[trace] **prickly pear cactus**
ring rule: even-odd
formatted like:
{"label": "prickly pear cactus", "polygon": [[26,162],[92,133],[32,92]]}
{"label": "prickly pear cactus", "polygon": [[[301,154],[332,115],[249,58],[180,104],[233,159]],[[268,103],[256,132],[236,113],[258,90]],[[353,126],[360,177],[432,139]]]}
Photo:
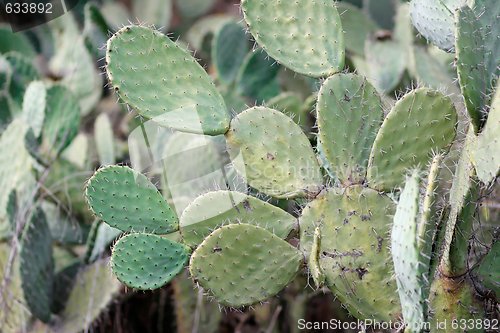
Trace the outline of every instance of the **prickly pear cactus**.
{"label": "prickly pear cactus", "polygon": [[478,133],[486,117],[485,113],[487,113],[486,107],[488,95],[487,90],[488,78],[486,65],[483,61],[477,62],[477,54],[481,55],[485,54],[485,47],[483,37],[479,32],[480,28],[480,24],[473,11],[473,10],[466,6],[456,11],[455,15],[456,19],[456,44],[457,72],[465,103],[475,129]]}
{"label": "prickly pear cactus", "polygon": [[199,245],[211,232],[225,224],[236,223],[243,223],[252,224],[263,228],[283,239],[286,239],[290,233],[296,226],[297,222],[296,218],[284,211],[270,204],[248,195],[239,192],[231,191],[218,191],[207,193],[198,197],[184,211],[180,219],[180,231],[182,235],[184,243],[192,247]]}
{"label": "prickly pear cactus", "polygon": [[229,123],[229,115],[226,109],[224,101],[205,71],[187,51],[177,45],[166,36],[149,28],[136,26],[128,26],[123,28],[110,38],[107,45],[106,68],[108,76],[115,90],[122,99],[140,114],[155,121],[161,125],[193,133],[216,134],[222,134],[227,131]]}
{"label": "prickly pear cactus", "polygon": [[292,119],[277,111],[262,107],[254,107],[241,113],[231,121],[231,126],[226,136],[230,156],[237,171],[245,177],[249,185],[266,194],[279,198],[288,198],[315,195],[320,191],[322,184],[322,177],[316,157],[308,139],[297,124]]}
{"label": "prickly pear cactus", "polygon": [[467,0],[445,0],[441,1],[427,0],[412,0],[410,4],[410,11],[413,24],[422,35],[440,48],[446,51],[453,49],[454,45],[454,22],[453,15],[454,11],[467,3]]}
{"label": "prickly pear cactus", "polygon": [[143,175],[127,167],[117,166],[110,166],[100,169],[89,181],[86,188],[86,196],[90,207],[95,214],[111,226],[126,232],[145,232],[163,234],[178,230],[178,220],[173,211],[153,184]]}
{"label": "prickly pear cactus", "polygon": [[[472,235],[474,212],[479,196],[476,173],[484,183],[491,182],[499,172],[496,158],[498,98],[489,95],[488,76],[493,67],[490,52],[496,45],[488,32],[496,31],[489,13],[485,18],[477,13],[477,8],[489,8],[486,1],[475,1],[471,8],[462,8],[466,0],[427,1],[413,0],[410,6],[412,21],[423,36],[446,51],[456,51],[458,76],[463,98],[459,100],[424,86],[410,91],[396,101],[382,93],[397,89],[408,68],[412,75],[426,70],[421,63],[432,50],[421,45],[414,45],[406,7],[398,7],[394,31],[371,35],[378,27],[374,22],[364,30],[351,33],[357,40],[344,42],[343,26],[353,28],[350,15],[365,15],[348,6],[350,14],[342,17],[335,2],[323,0],[280,1],[243,0],[242,8],[247,27],[260,48],[236,60],[221,52],[229,39],[235,54],[243,54],[248,46],[237,23],[221,20],[208,30],[215,33],[212,51],[216,80],[226,91],[221,95],[203,68],[184,49],[159,32],[140,26],[123,27],[108,41],[106,57],[108,78],[119,97],[139,114],[169,129],[215,136],[225,141],[232,167],[249,187],[240,191],[208,188],[175,215],[156,187],[144,175],[127,167],[111,166],[98,170],[86,187],[87,202],[97,217],[112,226],[129,233],[114,244],[111,267],[121,282],[136,289],[156,289],[172,280],[187,264],[193,281],[221,304],[230,307],[250,306],[276,295],[306,266],[317,288],[327,286],[356,318],[406,322],[417,333],[425,321],[483,316],[470,280],[476,274],[488,283],[491,257],[486,257],[480,270],[469,275],[467,245]],[[326,80],[310,82],[309,93],[294,100],[295,106],[317,89],[304,105],[315,105],[317,136],[309,136],[291,118],[269,106],[282,105],[281,73],[286,70]],[[435,191],[439,184],[440,162],[451,147],[461,150],[450,195],[438,200],[443,207],[439,211]],[[456,141],[458,121],[470,121],[457,115],[456,108],[463,100],[474,126],[464,143]],[[236,114],[229,113],[222,95],[250,98],[259,104]],[[343,72],[346,42],[352,62],[368,68],[370,83],[362,75]],[[295,216],[264,201],[269,198],[297,200],[298,226]],[[177,147],[187,144],[179,134],[166,147]],[[431,83],[441,82],[440,73],[424,73]],[[428,177],[422,192],[420,178],[429,166]],[[298,231],[300,245],[288,240]],[[476,53],[485,53],[483,61],[472,57]],[[376,18],[372,1],[369,12]],[[371,63],[381,64],[375,71]]]}
{"label": "prickly pear cactus", "polygon": [[187,247],[156,235],[148,234],[131,234],[121,238],[114,246],[111,264],[111,268],[121,282],[131,287],[138,289],[155,289],[160,287],[168,282],[181,272],[189,256],[189,251]]}
{"label": "prickly pear cactus", "polygon": [[496,92],[491,105],[487,121],[482,131],[471,145],[470,152],[471,156],[471,160],[474,165],[478,177],[483,183],[488,184],[496,177],[500,169],[500,158],[497,152],[500,151],[500,141],[498,138],[498,134],[500,130],[500,84],[497,84]]}
{"label": "prickly pear cactus", "polygon": [[373,190],[356,185],[343,189],[331,190],[319,196],[305,207],[300,218],[300,236],[302,250],[306,253],[311,253],[314,240],[315,229],[319,228],[321,236],[321,242],[319,254],[319,265],[326,278],[326,284],[343,303],[347,305],[350,312],[358,318],[375,318],[379,320],[389,320],[397,318],[399,311],[399,302],[397,295],[396,282],[393,277],[394,270],[389,249],[390,216],[394,214],[395,206],[390,198]]}
{"label": "prickly pear cactus", "polygon": [[264,300],[276,294],[292,280],[298,272],[303,260],[303,256],[300,251],[263,228],[246,224],[236,224],[224,226],[216,230],[207,237],[193,253],[190,263],[190,272],[194,279],[205,289],[210,291],[221,304],[236,307],[253,304]]}
{"label": "prickly pear cactus", "polygon": [[51,306],[53,290],[54,261],[52,251],[52,239],[48,225],[43,211],[39,208],[34,213],[24,231],[22,237],[22,242],[20,252],[20,270],[23,290],[27,304],[30,310],[36,317],[45,322],[49,322],[51,318]]}
{"label": "prickly pear cactus", "polygon": [[60,314],[60,318],[55,322],[54,327],[55,332],[59,332],[76,333],[86,329],[98,318],[101,313],[105,311],[120,292],[121,286],[119,282],[109,270],[109,259],[101,259],[93,263],[80,269],[77,273],[70,293],[64,309]]}
{"label": "prickly pear cactus", "polygon": [[340,17],[333,1],[323,0],[302,0],[289,2],[277,0],[243,0],[242,4],[243,14],[251,32],[259,45],[264,48],[269,55],[284,65],[296,72],[315,77],[328,76],[342,69],[344,62],[344,39]]}
{"label": "prickly pear cactus", "polygon": [[356,183],[365,178],[370,152],[366,147],[371,147],[382,123],[383,113],[380,97],[373,87],[364,77],[354,74],[337,74],[329,78],[322,86],[318,96],[317,110],[318,122],[318,150],[324,162],[324,166],[332,177],[336,177],[345,184]]}
{"label": "prickly pear cactus", "polygon": [[367,176],[370,183],[375,189],[388,190],[402,184],[404,180],[405,171],[411,168],[428,163],[432,157],[432,152],[446,151],[452,143],[456,133],[457,115],[452,102],[449,98],[433,90],[426,88],[421,88],[410,92],[397,102],[394,107],[385,119],[378,133],[371,151],[370,160]]}
{"label": "prickly pear cactus", "polygon": [[[431,278],[429,273],[432,250],[430,246],[433,242],[435,231],[435,223],[430,219],[432,207],[434,203],[434,195],[441,156],[437,155],[433,160],[430,168],[424,196],[421,201],[420,188],[420,170],[414,170],[407,178],[404,189],[401,193],[397,208],[394,217],[391,236],[391,250],[402,311],[404,321],[412,331],[419,331],[423,329],[427,318],[427,302],[429,295],[429,282]],[[423,201],[422,206],[419,204]]]}

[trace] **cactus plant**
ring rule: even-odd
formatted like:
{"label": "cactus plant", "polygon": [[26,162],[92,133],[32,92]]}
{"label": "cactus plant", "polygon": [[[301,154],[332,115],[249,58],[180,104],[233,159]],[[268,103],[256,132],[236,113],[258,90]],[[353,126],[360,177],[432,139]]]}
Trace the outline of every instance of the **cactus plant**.
{"label": "cactus plant", "polygon": [[292,280],[299,270],[303,258],[301,253],[289,244],[263,228],[246,224],[238,224],[224,226],[216,230],[207,237],[193,253],[190,263],[190,273],[204,288],[211,291],[221,304],[238,307],[239,306],[254,304],[276,294]]}
{"label": "cactus plant", "polygon": [[[242,5],[243,13],[250,30],[259,45],[272,57],[295,72],[315,77],[327,76],[342,69],[344,61],[344,38],[339,14],[333,2],[321,0],[301,0],[290,3],[277,0],[267,1],[243,0]],[[269,16],[269,12],[273,12],[273,16]],[[279,35],[279,39],[274,38]]]}
{"label": "cactus plant", "polygon": [[[459,81],[472,126],[464,143],[456,140],[458,117],[452,98],[424,86],[405,93],[388,111],[382,100],[383,94],[397,87],[404,70],[418,65],[397,58],[401,45],[413,46],[413,41],[406,40],[412,29],[397,20],[393,38],[389,41],[371,39],[378,45],[365,54],[368,62],[381,45],[393,47],[396,64],[389,69],[390,79],[377,86],[358,74],[342,73],[345,53],[341,19],[335,4],[325,1],[279,1],[244,0],[242,4],[245,19],[257,44],[281,65],[300,74],[323,78],[316,105],[317,141],[305,135],[299,125],[282,113],[265,106],[255,106],[235,115],[229,112],[221,95],[203,69],[189,53],[161,33],[142,26],[126,26],[109,39],[107,50],[107,73],[113,87],[122,100],[140,114],[164,127],[185,132],[223,137],[234,168],[250,187],[251,194],[223,190],[203,193],[180,212],[179,219],[152,183],[137,171],[121,166],[102,167],[89,181],[86,192],[88,203],[97,216],[110,225],[129,233],[117,242],[113,250],[112,269],[123,283],[137,289],[157,288],[172,280],[182,269],[189,257],[189,272],[194,281],[223,305],[233,307],[252,305],[278,294],[306,264],[316,286],[329,288],[356,318],[403,322],[418,333],[426,320],[482,318],[484,312],[477,299],[470,272],[468,247],[480,188],[493,180],[498,173],[496,154],[498,140],[497,97],[482,96],[484,75],[468,75],[472,69],[492,68],[486,39],[494,45],[485,24],[474,9],[460,8],[464,1],[411,1],[412,20],[424,37],[450,52],[456,50]],[[258,50],[242,62],[243,70],[235,77],[232,70],[226,80],[250,88],[244,92],[262,102],[276,93],[276,65],[255,89],[255,81],[240,73],[253,74],[250,65],[266,55]],[[449,197],[439,201],[445,206],[440,212],[435,195],[442,156],[452,147],[460,146],[460,156]],[[257,198],[266,197],[299,201],[299,226],[293,216]],[[496,256],[493,252],[477,273],[490,289],[488,270]],[[429,173],[424,194],[420,194],[420,175],[428,164]],[[297,229],[301,240],[298,249],[290,244],[288,237],[293,229]],[[471,49],[486,55],[478,58],[471,57]],[[185,136],[178,135],[176,145],[183,145]],[[458,7],[456,21],[451,11]],[[443,231],[436,236],[438,224]],[[476,2],[487,7],[487,1]],[[272,10],[275,16],[265,15]]]}
{"label": "cactus plant", "polygon": [[281,238],[286,239],[290,232],[295,228],[297,223],[296,218],[282,210],[270,204],[248,195],[239,192],[231,191],[216,191],[204,194],[195,199],[184,211],[180,219],[180,231],[183,237],[184,243],[194,248],[200,244],[211,232],[226,223],[243,223],[252,224],[263,228]]}
{"label": "cactus plant", "polygon": [[410,4],[412,20],[414,25],[420,33],[434,44],[444,50],[449,50],[454,48],[454,23],[453,14],[455,10],[466,4],[467,0],[454,0],[438,1],[438,2],[431,0],[412,0]]}
{"label": "cactus plant", "polygon": [[[126,232],[133,231],[141,231],[155,233],[168,233],[177,230],[178,226],[178,220],[174,213],[153,184],[144,176],[127,167],[109,166],[102,169],[89,180],[86,191],[86,195],[91,208],[97,216],[105,221],[111,226]],[[108,193],[109,189],[112,191],[114,199],[110,200]],[[144,202],[137,199],[144,198]]]}
{"label": "cactus plant", "polygon": [[[120,239],[114,246],[113,251],[111,266],[118,279],[127,285],[139,289],[155,289],[163,285],[168,282],[182,270],[189,254],[188,248],[180,244],[158,236],[149,234],[130,234]],[[146,276],[143,272],[147,272]]]}
{"label": "cactus plant", "polygon": [[[225,132],[229,125],[229,116],[222,98],[202,67],[184,50],[178,46],[167,37],[153,30],[143,27],[132,27],[128,26],[120,30],[108,41],[107,50],[107,73],[115,89],[122,99],[144,116],[153,119],[160,124],[192,133],[221,134]],[[148,63],[140,67],[136,66],[145,59],[147,50]],[[178,74],[174,77],[164,74],[175,71]],[[137,71],[142,71],[143,75],[136,75]]]}
{"label": "cactus plant", "polygon": [[391,237],[391,252],[393,258],[399,294],[402,308],[403,318],[412,331],[419,331],[423,329],[428,316],[427,307],[427,302],[429,295],[430,282],[433,276],[430,270],[430,261],[432,254],[432,247],[436,230],[436,223],[431,219],[438,173],[442,156],[436,155],[431,164],[423,200],[420,199],[420,171],[415,169],[407,179],[405,186],[401,194],[394,218]]}

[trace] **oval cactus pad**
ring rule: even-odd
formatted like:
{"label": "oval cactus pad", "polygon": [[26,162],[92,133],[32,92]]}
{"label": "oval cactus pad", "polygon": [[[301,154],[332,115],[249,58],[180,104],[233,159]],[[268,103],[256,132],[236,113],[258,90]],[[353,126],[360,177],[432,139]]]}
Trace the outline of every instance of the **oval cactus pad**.
{"label": "oval cactus pad", "polygon": [[189,53],[160,32],[142,26],[128,26],[121,29],[108,40],[106,57],[107,65],[107,73],[114,89],[123,100],[143,116],[150,118],[161,125],[183,131],[211,135],[226,133],[230,119],[223,100],[206,72]]}
{"label": "oval cactus pad", "polygon": [[299,126],[290,118],[278,111],[262,107],[255,107],[242,112],[232,120],[230,129],[226,135],[229,153],[236,169],[247,181],[249,185],[264,193],[277,198],[289,198],[305,196],[318,193],[322,184],[322,177],[316,157],[309,141]]}
{"label": "oval cactus pad", "polygon": [[412,91],[399,100],[384,121],[376,138],[370,156],[370,162],[367,175],[370,187],[380,190],[388,191],[403,184],[408,170],[417,166],[424,167],[430,162],[433,154],[448,149],[455,137],[457,122],[457,114],[451,99],[436,91],[425,88],[421,88]]}
{"label": "oval cactus pad", "polygon": [[364,181],[370,153],[370,148],[382,123],[383,115],[382,103],[376,90],[364,77],[354,74],[336,74],[325,81],[318,95],[317,111],[319,151],[327,162],[325,166],[333,176],[337,177],[344,184]]}
{"label": "oval cactus pad", "polygon": [[190,263],[190,272],[192,276],[202,287],[211,292],[220,303],[227,306],[238,307],[249,305],[263,301],[275,295],[291,282],[299,270],[303,261],[303,256],[297,249],[263,228],[246,224],[234,224],[224,226],[216,230],[205,239],[192,255]]}
{"label": "oval cactus pad", "polygon": [[118,241],[113,248],[111,266],[113,271],[121,282],[130,287],[143,290],[154,289],[159,288],[172,280],[176,275],[180,273],[189,257],[189,249],[185,246],[153,234],[129,234]]}
{"label": "oval cactus pad", "polygon": [[339,14],[333,1],[327,0],[296,0],[292,1],[276,0],[243,0],[242,7],[245,19],[253,36],[259,45],[265,49],[268,54],[282,64],[296,72],[313,77],[327,76],[339,71],[343,68],[345,52],[344,43],[344,35]]}
{"label": "oval cactus pad", "polygon": [[141,231],[149,233],[164,234],[178,230],[178,219],[173,211],[153,184],[143,175],[130,168],[122,166],[110,166],[99,169],[89,181],[86,188],[86,197],[89,205],[95,215],[111,226],[126,232],[133,231]]}

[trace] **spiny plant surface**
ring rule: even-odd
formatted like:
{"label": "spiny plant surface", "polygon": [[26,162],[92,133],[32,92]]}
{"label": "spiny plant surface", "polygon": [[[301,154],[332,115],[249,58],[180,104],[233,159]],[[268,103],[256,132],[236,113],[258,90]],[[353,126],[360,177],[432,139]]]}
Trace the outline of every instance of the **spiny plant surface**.
{"label": "spiny plant surface", "polygon": [[[55,54],[48,56],[49,77],[39,72],[33,61],[37,51],[25,37],[0,28],[0,107],[3,112],[0,116],[0,183],[5,191],[0,194],[0,237],[12,243],[13,253],[1,253],[2,302],[10,307],[7,315],[0,312],[2,331],[18,331],[35,317],[48,323],[47,328],[62,332],[85,331],[118,294],[121,286],[109,271],[130,288],[144,290],[161,288],[184,270],[200,288],[198,303],[203,291],[227,307],[246,307],[278,295],[284,303],[290,295],[280,292],[298,276],[310,274],[316,287],[329,289],[355,317],[406,322],[410,331],[421,331],[422,321],[487,318],[497,303],[497,238],[480,219],[489,219],[486,196],[498,174],[498,1],[486,0],[413,0],[410,5],[392,1],[364,1],[363,9],[327,0],[244,0],[241,8],[251,39],[245,38],[245,26],[235,18],[217,17],[202,18],[188,34],[189,45],[174,41],[155,29],[134,25],[120,28],[94,5],[86,6],[84,39],[70,15],[50,24]],[[133,113],[123,119],[104,105],[92,111],[102,92],[89,51],[106,58],[106,72],[114,91]],[[144,147],[154,165],[144,176],[131,140],[128,155],[122,138],[115,141],[114,129],[124,136],[128,124],[144,135],[154,122],[157,136],[146,137]],[[170,20],[171,1],[154,1],[150,8],[132,0],[132,15],[160,24]],[[192,7],[191,1],[178,1],[179,15],[196,17],[213,3]],[[476,254],[478,229],[489,236]],[[98,37],[103,43],[109,30],[114,32],[105,49],[97,49]],[[427,45],[411,30],[410,15],[419,33],[435,46]],[[110,261],[99,259],[116,237]],[[82,199],[83,179],[87,180],[85,195],[92,217]],[[440,176],[451,168],[451,186]],[[189,54],[193,44],[199,52],[200,62]],[[129,159],[134,168],[111,165]],[[171,134],[168,140],[159,134],[163,128]],[[103,166],[88,180],[98,162]],[[388,20],[380,12],[395,13]]]}

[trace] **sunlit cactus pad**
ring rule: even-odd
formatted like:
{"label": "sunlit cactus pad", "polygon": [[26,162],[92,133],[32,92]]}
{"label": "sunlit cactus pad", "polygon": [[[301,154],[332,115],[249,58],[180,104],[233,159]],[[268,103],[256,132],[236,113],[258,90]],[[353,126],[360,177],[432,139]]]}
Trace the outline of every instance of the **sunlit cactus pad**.
{"label": "sunlit cactus pad", "polygon": [[436,91],[425,88],[420,88],[410,92],[397,102],[384,121],[376,138],[371,153],[367,176],[370,184],[374,189],[387,190],[401,185],[404,181],[407,170],[417,166],[424,167],[431,159],[433,153],[447,150],[455,138],[457,122],[457,115],[451,99]]}
{"label": "sunlit cactus pad", "polygon": [[454,22],[453,15],[454,11],[467,3],[467,0],[412,0],[410,4],[410,11],[413,24],[422,35],[441,49],[446,50],[451,50],[454,46]]}
{"label": "sunlit cactus pad", "polygon": [[236,169],[247,181],[249,185],[266,194],[279,198],[288,198],[312,195],[318,193],[322,184],[322,177],[316,157],[309,141],[298,125],[291,119],[281,112],[263,107],[254,107],[241,113],[231,121],[231,126],[226,136],[230,155]]}
{"label": "sunlit cactus pad", "polygon": [[421,260],[418,244],[419,214],[419,201],[420,179],[418,171],[414,171],[407,180],[404,189],[401,194],[400,199],[395,214],[391,237],[391,251],[394,263],[399,296],[401,301],[402,311],[404,315],[406,322],[414,327],[423,324],[426,314],[427,286],[423,277],[428,269],[428,265]]}
{"label": "sunlit cactus pad", "polygon": [[197,198],[186,208],[181,217],[180,222],[180,229],[184,243],[192,247],[196,246],[215,229],[225,224],[238,223],[245,223],[259,226],[269,231],[279,237],[285,239],[297,224],[297,219],[281,209],[263,201],[245,194],[233,191],[216,191],[207,193]]}
{"label": "sunlit cactus pad", "polygon": [[109,39],[107,46],[107,72],[114,89],[122,99],[134,109],[145,117],[154,119],[158,124],[188,132],[210,134],[223,134],[227,130],[229,123],[229,115],[226,109],[224,101],[206,72],[189,53],[160,32],[142,26],[127,26],[118,31],[114,36]]}
{"label": "sunlit cactus pad", "polygon": [[193,253],[190,263],[190,272],[192,276],[202,287],[213,295],[219,303],[227,306],[238,307],[249,305],[263,301],[275,295],[289,283],[290,283],[300,269],[303,259],[301,252],[283,240],[264,229],[256,226],[245,224],[234,224],[221,227],[208,236]]}
{"label": "sunlit cactus pad", "polygon": [[487,122],[484,127],[482,133],[480,134],[472,145],[471,158],[477,173],[478,178],[485,183],[490,183],[498,174],[500,170],[500,154],[498,153],[500,150],[500,140],[498,136],[500,132],[500,84],[497,84],[497,90],[492,102]]}

